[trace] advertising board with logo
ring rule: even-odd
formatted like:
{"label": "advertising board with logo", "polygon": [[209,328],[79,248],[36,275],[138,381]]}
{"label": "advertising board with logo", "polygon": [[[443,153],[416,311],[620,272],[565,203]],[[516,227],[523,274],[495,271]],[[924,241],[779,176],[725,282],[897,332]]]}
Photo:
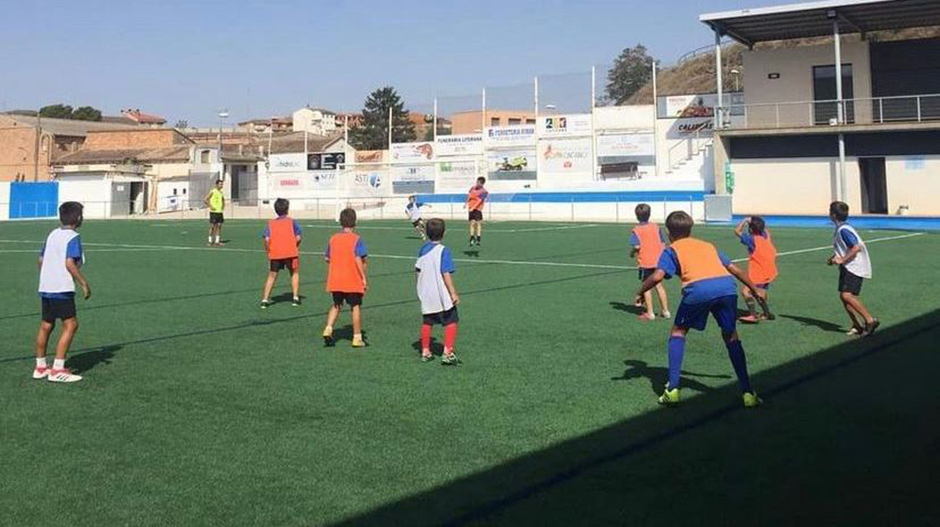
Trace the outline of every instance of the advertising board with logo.
{"label": "advertising board with logo", "polygon": [[538,118],[538,134],[540,138],[590,135],[592,132],[592,123],[590,114],[571,114],[565,115],[546,116]]}
{"label": "advertising board with logo", "polygon": [[541,141],[539,145],[539,169],[547,174],[585,174],[590,177],[593,171],[592,150],[592,141],[588,138],[583,139],[568,139]]}
{"label": "advertising board with logo", "polygon": [[337,153],[318,153],[308,154],[307,161],[307,170],[335,170],[338,166],[345,165],[345,154],[341,152]]}
{"label": "advertising board with logo", "polygon": [[596,138],[597,153],[598,157],[629,157],[654,156],[654,137],[652,133],[640,133],[638,134],[621,134],[601,135]]}
{"label": "advertising board with logo", "polygon": [[510,126],[486,128],[484,132],[484,136],[483,140],[487,148],[508,148],[522,146],[534,146],[536,139],[536,127],[533,125],[514,125]]}
{"label": "advertising board with logo", "polygon": [[442,188],[463,190],[472,185],[480,174],[478,172],[478,163],[475,161],[445,161],[439,163],[437,169],[437,184]]}
{"label": "advertising board with logo", "polygon": [[404,143],[392,144],[391,151],[391,162],[428,161],[434,160],[435,155],[435,148],[433,142],[415,142],[413,143]]}
{"label": "advertising board with logo", "polygon": [[269,190],[274,194],[280,197],[298,196],[309,197],[314,192],[336,190],[338,181],[335,171],[316,171],[312,172],[303,172],[299,174],[273,174],[268,180]]}
{"label": "advertising board with logo", "polygon": [[457,134],[459,135],[438,136],[436,140],[436,157],[476,156],[483,153],[483,136],[480,134]]}
{"label": "advertising board with logo", "polygon": [[357,164],[362,163],[362,164],[369,163],[383,163],[385,155],[385,150],[359,150],[355,152],[355,161]]}
{"label": "advertising board with logo", "polygon": [[346,175],[350,193],[355,196],[364,195],[371,195],[382,194],[387,191],[389,175],[389,171],[373,170],[356,170]]}
{"label": "advertising board with logo", "polygon": [[488,178],[495,180],[537,180],[536,163],[536,150],[531,147],[522,148],[487,150],[487,166]]}
{"label": "advertising board with logo", "polygon": [[269,172],[302,172],[306,170],[307,162],[305,153],[284,153],[282,154],[271,154],[268,169]]}
{"label": "advertising board with logo", "polygon": [[399,194],[424,193],[434,193],[434,187],[435,167],[432,165],[422,165],[418,166],[392,166],[392,189],[394,193]]}

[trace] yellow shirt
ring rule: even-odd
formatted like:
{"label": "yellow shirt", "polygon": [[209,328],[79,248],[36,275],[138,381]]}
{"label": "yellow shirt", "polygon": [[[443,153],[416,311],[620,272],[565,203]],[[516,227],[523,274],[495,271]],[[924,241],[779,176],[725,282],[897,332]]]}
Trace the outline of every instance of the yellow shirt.
{"label": "yellow shirt", "polygon": [[209,198],[209,204],[210,212],[219,213],[223,212],[224,206],[224,196],[221,190],[214,188],[210,191]]}

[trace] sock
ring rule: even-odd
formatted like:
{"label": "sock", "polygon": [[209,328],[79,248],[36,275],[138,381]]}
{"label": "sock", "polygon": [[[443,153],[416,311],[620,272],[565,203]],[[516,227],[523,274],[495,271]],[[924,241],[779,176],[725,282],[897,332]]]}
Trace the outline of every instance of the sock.
{"label": "sock", "polygon": [[324,329],[324,333],[327,334],[332,335],[333,331],[333,327],[331,325],[327,325]]}
{"label": "sock", "polygon": [[362,335],[361,333],[357,333],[353,335],[355,341],[356,340],[362,340]]}
{"label": "sock", "polygon": [[431,334],[432,330],[432,326],[428,324],[424,324],[421,326],[420,339],[422,352],[430,352]]}
{"label": "sock", "polygon": [[750,297],[746,297],[745,300],[749,313],[752,316],[756,316],[756,303],[754,299]]}
{"label": "sock", "polygon": [[682,361],[683,361],[685,341],[685,337],[670,337],[668,341],[668,364],[669,376],[667,389],[675,389],[679,387]]}
{"label": "sock", "polygon": [[47,362],[45,357],[41,357],[43,358],[37,358],[36,361],[36,367],[39,368],[47,368]]}
{"label": "sock", "polygon": [[454,323],[449,325],[445,326],[444,331],[445,342],[444,343],[445,350],[445,354],[453,354],[453,351],[458,332],[458,324]]}
{"label": "sock", "polygon": [[209,237],[208,235],[208,243],[213,243],[214,237],[210,235]]}
{"label": "sock", "polygon": [[56,370],[61,370],[65,369],[65,359],[55,359],[54,362],[53,369]]}
{"label": "sock", "polygon": [[751,392],[751,389],[743,346],[740,340],[726,341],[726,345],[729,357],[731,361],[743,393],[744,392]]}
{"label": "sock", "polygon": [[220,235],[216,235],[218,236],[215,236],[215,242],[216,244],[220,244],[221,243],[221,239]]}

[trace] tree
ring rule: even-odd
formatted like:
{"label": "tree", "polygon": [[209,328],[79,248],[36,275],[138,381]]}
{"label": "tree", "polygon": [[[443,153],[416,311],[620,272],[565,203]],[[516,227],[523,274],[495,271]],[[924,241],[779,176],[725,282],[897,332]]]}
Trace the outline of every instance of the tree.
{"label": "tree", "polygon": [[388,126],[389,108],[393,113],[392,128],[392,137],[394,143],[415,141],[416,137],[414,125],[410,120],[408,110],[404,110],[404,104],[401,98],[393,87],[386,86],[372,92],[367,98],[364,104],[362,124],[350,129],[350,143],[354,148],[366,150],[376,150],[388,148]]}
{"label": "tree", "polygon": [[42,117],[49,118],[72,119],[73,109],[70,105],[57,104],[44,106],[40,109],[39,114]]}
{"label": "tree", "polygon": [[639,44],[632,48],[625,48],[616,59],[614,64],[607,74],[608,82],[606,86],[606,98],[616,104],[623,104],[635,93],[652,80],[652,66],[654,59],[649,55],[645,46]]}
{"label": "tree", "polygon": [[75,120],[90,121],[102,121],[102,112],[99,110],[89,106],[83,106],[73,110],[71,118]]}

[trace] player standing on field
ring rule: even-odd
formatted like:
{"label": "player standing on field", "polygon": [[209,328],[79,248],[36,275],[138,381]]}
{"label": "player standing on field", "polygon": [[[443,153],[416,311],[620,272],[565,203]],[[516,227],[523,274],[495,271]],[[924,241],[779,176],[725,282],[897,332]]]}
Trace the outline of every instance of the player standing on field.
{"label": "player standing on field", "polygon": [[478,177],[475,185],[469,190],[465,206],[469,211],[469,227],[470,235],[469,246],[480,246],[481,241],[483,214],[483,209],[488,198],[488,192],[484,187],[486,180],[484,177]]}
{"label": "player standing on field", "polygon": [[221,237],[222,225],[224,222],[223,210],[224,212],[224,195],[222,191],[224,183],[221,179],[215,181],[215,186],[204,198],[204,202],[209,209],[209,220],[210,226],[209,230],[208,243],[209,246],[222,246]]}

